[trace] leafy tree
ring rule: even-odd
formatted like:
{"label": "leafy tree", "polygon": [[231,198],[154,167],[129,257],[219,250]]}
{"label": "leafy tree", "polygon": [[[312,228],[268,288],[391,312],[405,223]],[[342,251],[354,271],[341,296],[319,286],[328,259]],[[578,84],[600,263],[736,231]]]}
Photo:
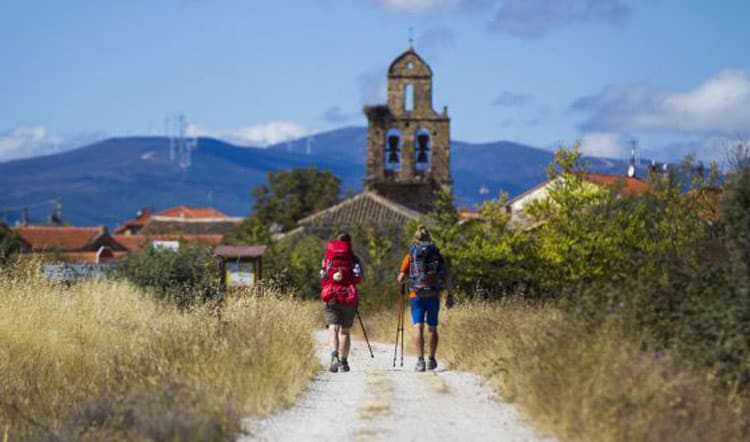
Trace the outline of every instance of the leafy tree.
{"label": "leafy tree", "polygon": [[339,194],[340,179],[328,171],[319,170],[313,167],[306,168],[295,168],[288,171],[269,172],[267,177],[268,183],[255,188],[251,191],[255,199],[254,212],[258,216],[258,221],[270,227],[275,226],[284,231],[294,228],[297,221],[311,214],[331,206],[337,202]]}
{"label": "leafy tree", "polygon": [[20,252],[24,249],[24,244],[20,236],[1,223],[0,224],[0,264],[4,263],[13,255]]}
{"label": "leafy tree", "polygon": [[287,171],[269,172],[267,176],[267,183],[253,188],[251,192],[255,199],[253,207],[254,213],[226,235],[224,241],[228,244],[271,244],[272,233],[292,230],[299,219],[331,206],[338,201],[340,179],[328,171],[322,171],[312,167],[307,168],[295,168]]}
{"label": "leafy tree", "polygon": [[224,237],[224,242],[227,244],[241,245],[242,244],[271,244],[271,233],[268,226],[264,223],[258,215],[254,214],[246,218],[237,226]]}
{"label": "leafy tree", "polygon": [[731,159],[733,170],[728,176],[728,182],[726,188],[726,192],[721,204],[722,216],[725,224],[730,271],[734,293],[750,301],[750,148],[746,146],[738,146],[731,154]]}
{"label": "leafy tree", "polygon": [[139,252],[127,255],[117,261],[114,270],[114,275],[128,280],[137,286],[150,291],[158,298],[174,303],[181,307],[187,307],[193,304],[217,298],[221,296],[219,288],[217,263],[209,247],[199,244],[186,243],[181,245],[178,251],[167,249],[149,247]]}

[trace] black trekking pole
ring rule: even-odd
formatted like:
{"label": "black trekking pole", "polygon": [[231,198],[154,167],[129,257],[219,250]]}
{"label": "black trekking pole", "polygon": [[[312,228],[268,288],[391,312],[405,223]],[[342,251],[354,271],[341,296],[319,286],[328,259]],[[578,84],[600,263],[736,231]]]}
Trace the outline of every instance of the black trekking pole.
{"label": "black trekking pole", "polygon": [[356,313],[358,318],[365,338],[371,357],[371,358],[375,358],[369,341],[363,321],[360,314],[359,310],[357,310]]}
{"label": "black trekking pole", "polygon": [[406,300],[407,302],[406,293],[406,284],[402,284],[401,296],[402,300],[400,330],[401,328],[401,357],[400,366],[403,367],[404,363],[404,328],[405,318]]}
{"label": "black trekking pole", "polygon": [[[396,368],[396,363],[398,351],[399,335],[402,331],[402,318],[404,310],[403,301],[403,297],[402,295],[399,299],[398,313],[397,318],[397,329],[395,341],[393,361],[393,367]],[[402,294],[403,296],[403,284],[402,286]]]}

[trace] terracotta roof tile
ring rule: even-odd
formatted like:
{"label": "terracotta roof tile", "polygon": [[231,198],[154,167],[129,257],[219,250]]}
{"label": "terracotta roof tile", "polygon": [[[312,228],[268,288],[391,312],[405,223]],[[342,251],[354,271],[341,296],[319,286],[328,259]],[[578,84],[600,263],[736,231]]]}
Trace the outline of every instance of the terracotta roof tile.
{"label": "terracotta roof tile", "polygon": [[226,218],[223,220],[217,220],[201,222],[195,222],[175,220],[152,219],[141,229],[139,233],[152,235],[159,234],[189,234],[193,235],[198,234],[225,234],[229,232],[242,222],[238,219]]}
{"label": "terracotta roof tile", "polygon": [[647,193],[651,191],[650,185],[645,181],[639,178],[617,175],[593,174],[586,174],[585,179],[589,182],[602,186],[609,187],[617,187],[621,195],[635,195]]}
{"label": "terracotta roof tile", "polygon": [[147,243],[147,239],[144,235],[136,234],[127,235],[125,234],[113,234],[112,237],[115,241],[122,245],[128,252],[132,252],[140,250]]}
{"label": "terracotta roof tile", "polygon": [[33,251],[48,251],[52,250],[65,251],[80,251],[82,250],[101,235],[106,233],[106,226],[92,227],[45,226],[23,226],[14,229],[31,247]]}
{"label": "terracotta roof tile", "polygon": [[196,218],[228,218],[226,215],[212,208],[203,208],[183,206],[178,206],[157,213],[153,216],[176,218],[183,218],[187,219]]}
{"label": "terracotta roof tile", "polygon": [[121,226],[117,227],[114,231],[114,233],[121,233],[125,231],[130,228],[138,228],[142,227],[150,220],[152,213],[152,208],[143,208],[137,217],[131,220],[127,221]]}

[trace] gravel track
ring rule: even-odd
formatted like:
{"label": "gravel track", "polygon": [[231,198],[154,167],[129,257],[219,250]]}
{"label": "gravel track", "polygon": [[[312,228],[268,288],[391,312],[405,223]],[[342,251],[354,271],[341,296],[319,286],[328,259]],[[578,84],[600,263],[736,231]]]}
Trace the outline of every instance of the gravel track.
{"label": "gravel track", "polygon": [[[513,405],[499,401],[489,386],[483,384],[479,377],[468,373],[448,370],[440,366],[436,372],[417,373],[413,371],[414,357],[405,357],[404,367],[393,368],[393,344],[373,343],[375,358],[371,359],[365,343],[354,340],[349,360],[352,370],[348,373],[332,373],[322,370],[293,407],[262,419],[248,419],[245,423],[250,434],[241,441],[400,441],[504,441],[553,442],[552,438],[539,436],[519,414]],[[326,367],[329,361],[326,330],[314,333],[320,362]]]}

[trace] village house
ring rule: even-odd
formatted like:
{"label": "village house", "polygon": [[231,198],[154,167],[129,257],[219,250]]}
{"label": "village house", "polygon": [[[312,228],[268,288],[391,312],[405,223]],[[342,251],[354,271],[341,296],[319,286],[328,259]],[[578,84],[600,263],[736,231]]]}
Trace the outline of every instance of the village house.
{"label": "village house", "polygon": [[[508,201],[506,205],[506,210],[511,216],[510,223],[514,226],[523,228],[527,228],[534,224],[527,213],[526,209],[531,202],[541,200],[547,198],[552,187],[559,178],[551,180],[546,180]],[[649,183],[642,179],[635,176],[619,175],[600,174],[586,173],[583,177],[584,182],[592,186],[600,187],[614,190],[620,195],[624,196],[641,195],[645,194],[651,191],[651,187]]]}
{"label": "village house", "polygon": [[128,252],[126,248],[115,240],[107,231],[106,226],[84,227],[61,226],[55,225],[26,225],[16,227],[12,230],[20,237],[27,247],[25,251],[43,256],[45,260],[78,263],[99,263],[104,260],[121,256]]}
{"label": "village house", "polygon": [[149,245],[164,246],[173,248],[182,242],[195,242],[214,247],[222,243],[225,234],[233,229],[242,222],[242,218],[228,216],[213,208],[205,208],[178,206],[155,213],[151,208],[144,208],[137,213],[136,218],[127,221],[114,230],[113,238],[130,252],[138,251]]}
{"label": "village house", "polygon": [[191,235],[202,234],[226,234],[243,221],[241,217],[229,217],[213,208],[206,208],[182,206],[178,206],[154,213],[151,208],[145,208],[139,211],[134,219],[127,221],[114,230],[114,234],[123,235],[143,234],[148,235],[173,234],[187,234]]}

